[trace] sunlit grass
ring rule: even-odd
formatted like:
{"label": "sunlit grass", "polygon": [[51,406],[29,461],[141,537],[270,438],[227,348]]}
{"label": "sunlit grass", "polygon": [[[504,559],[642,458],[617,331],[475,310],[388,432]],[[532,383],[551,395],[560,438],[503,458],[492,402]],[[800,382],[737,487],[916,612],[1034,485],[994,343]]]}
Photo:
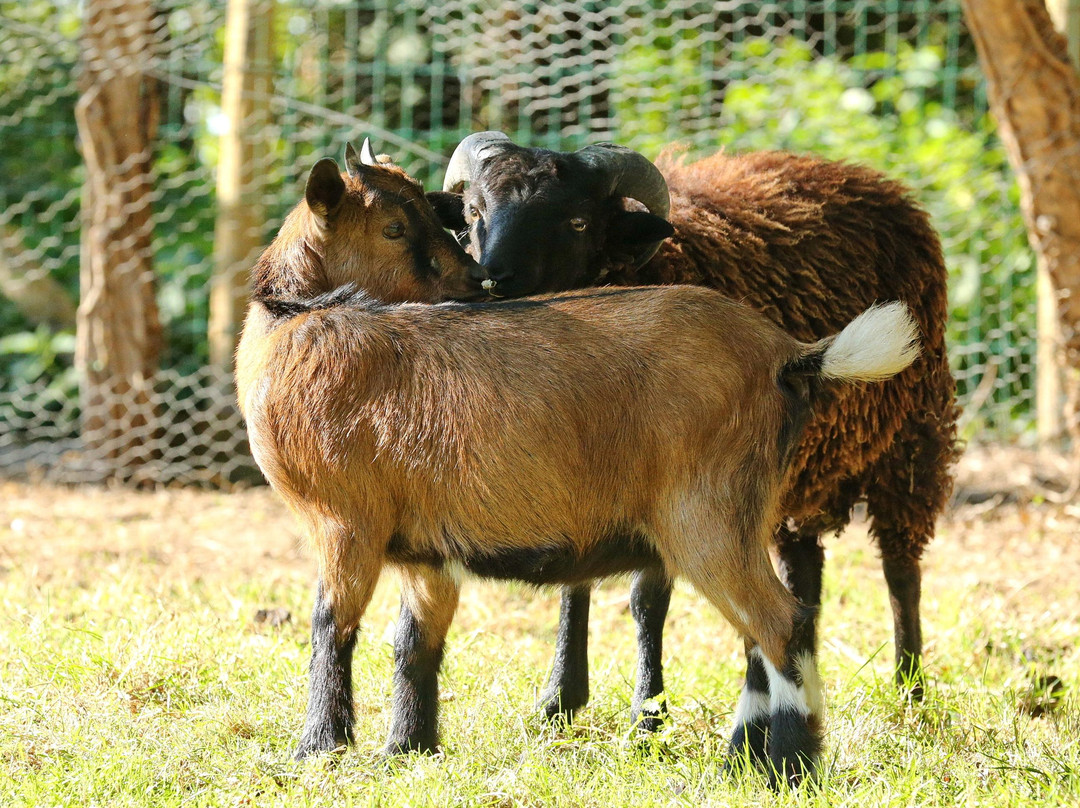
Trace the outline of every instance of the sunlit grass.
{"label": "sunlit grass", "polygon": [[[266,492],[242,494],[68,492],[9,486],[0,535],[0,805],[527,805],[1036,805],[1080,803],[1080,717],[1075,698],[1080,627],[1075,591],[1080,555],[1070,544],[1080,519],[1059,509],[991,514],[958,513],[945,523],[926,566],[924,608],[930,685],[923,705],[906,705],[891,684],[891,631],[885,588],[864,528],[830,542],[820,662],[828,700],[826,752],[819,785],[775,795],[757,777],[726,777],[721,761],[742,671],[741,644],[727,625],[691,591],[678,589],[667,625],[665,655],[672,722],[659,736],[641,744],[627,737],[635,642],[623,583],[609,583],[593,596],[591,702],[570,728],[552,729],[532,709],[547,670],[557,612],[557,592],[496,584],[468,584],[451,637],[441,680],[443,753],[386,763],[379,756],[387,723],[397,585],[391,574],[381,583],[355,652],[356,745],[342,757],[293,762],[306,700],[307,628],[312,569],[294,553],[295,530]],[[286,608],[293,618],[277,627],[255,620],[257,610]],[[1064,680],[1064,695],[1038,693],[1032,684],[1053,675]]]}

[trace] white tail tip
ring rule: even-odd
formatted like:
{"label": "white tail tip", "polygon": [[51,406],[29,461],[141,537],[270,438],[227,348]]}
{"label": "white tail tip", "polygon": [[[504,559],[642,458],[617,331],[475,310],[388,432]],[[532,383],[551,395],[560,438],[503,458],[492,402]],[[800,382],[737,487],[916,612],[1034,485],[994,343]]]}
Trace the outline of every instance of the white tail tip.
{"label": "white tail tip", "polygon": [[824,353],[821,374],[827,378],[855,381],[879,381],[892,377],[912,364],[919,354],[919,330],[906,305],[900,301],[872,306],[853,320],[835,339]]}

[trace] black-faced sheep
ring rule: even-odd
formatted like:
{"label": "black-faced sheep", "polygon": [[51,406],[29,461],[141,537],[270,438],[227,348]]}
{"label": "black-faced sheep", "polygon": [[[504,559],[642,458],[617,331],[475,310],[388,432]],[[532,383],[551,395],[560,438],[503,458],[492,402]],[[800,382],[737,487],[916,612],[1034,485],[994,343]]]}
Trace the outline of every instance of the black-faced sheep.
{"label": "black-faced sheep", "polygon": [[[690,164],[664,154],[656,166],[630,150],[607,144],[568,153],[518,147],[499,132],[470,135],[454,152],[444,188],[464,194],[457,209],[443,207],[446,225],[467,232],[469,252],[484,265],[484,286],[503,298],[606,284],[701,284],[756,308],[796,338],[809,341],[827,336],[877,300],[902,300],[912,309],[924,341],[921,358],[902,375],[873,389],[839,388],[821,398],[796,451],[775,532],[783,579],[800,601],[814,608],[820,603],[823,557],[820,535],[842,530],[859,500],[867,502],[871,532],[879,547],[893,611],[897,680],[917,698],[921,696],[920,559],[951,489],[950,466],[955,459],[957,407],[945,349],[946,277],[939,241],[926,216],[901,185],[868,168],[782,153],[720,154]],[[570,713],[588,698],[586,637],[590,590],[583,586],[564,591],[557,654],[541,703],[547,714]],[[654,711],[642,709],[663,691],[660,645],[671,585],[658,570],[645,570],[634,582],[631,597],[640,643],[638,681],[633,704],[633,719],[649,729],[658,725]],[[810,620],[798,636],[799,647],[808,654],[816,649],[815,624]],[[751,658],[747,680],[762,678]],[[645,205],[646,212],[627,205],[627,197]]]}
{"label": "black-faced sheep", "polygon": [[[573,583],[649,566],[691,581],[743,635],[766,680],[739,702],[738,723],[769,722],[768,742],[737,728],[735,752],[764,761],[774,781],[798,782],[814,765],[819,751],[821,706],[813,657],[802,653],[798,637],[809,615],[775,576],[767,553],[790,454],[812,406],[839,382],[882,380],[904,369],[916,356],[917,329],[902,303],[866,311],[838,335],[810,344],[798,342],[758,313],[704,288],[668,287],[577,293],[504,303],[384,304],[354,289],[380,286],[388,300],[410,296],[431,266],[470,268],[446,253],[438,222],[419,190],[397,168],[352,163],[346,178],[324,160],[313,168],[305,195],[255,269],[255,291],[237,354],[238,395],[256,460],[275,489],[304,523],[319,566],[319,586],[312,622],[311,694],[298,756],[333,749],[352,739],[351,659],[358,625],[384,565],[399,569],[404,589],[389,752],[433,748],[437,742],[437,672],[458,598],[460,571],[537,583]],[[764,697],[768,716],[747,712]]]}

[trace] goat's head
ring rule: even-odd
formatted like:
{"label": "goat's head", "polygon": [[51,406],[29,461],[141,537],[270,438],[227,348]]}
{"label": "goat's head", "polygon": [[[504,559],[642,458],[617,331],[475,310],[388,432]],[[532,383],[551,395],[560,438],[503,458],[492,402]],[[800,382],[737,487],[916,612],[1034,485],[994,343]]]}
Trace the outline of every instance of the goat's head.
{"label": "goat's head", "polygon": [[419,184],[385,157],[376,158],[367,140],[359,155],[349,143],[345,153],[346,174],[341,173],[334,159],[319,159],[308,175],[304,200],[289,214],[278,235],[253,269],[253,297],[312,297],[348,284],[356,285],[383,302],[436,302],[448,299],[473,299],[484,294],[479,286],[479,267],[443,227],[433,205],[444,205],[447,195],[439,192],[426,196]]}
{"label": "goat's head", "polygon": [[[670,205],[666,183],[656,166],[636,152],[611,144],[593,145],[571,153],[519,147],[500,132],[483,132],[468,136],[456,149],[447,171],[443,190],[457,195],[458,205],[443,197],[438,210],[448,228],[467,232],[469,252],[483,265],[489,290],[496,296],[515,296],[587,286],[598,282],[606,271],[619,264],[640,265],[649,259],[673,230],[665,218]],[[633,199],[646,210],[632,210]]]}

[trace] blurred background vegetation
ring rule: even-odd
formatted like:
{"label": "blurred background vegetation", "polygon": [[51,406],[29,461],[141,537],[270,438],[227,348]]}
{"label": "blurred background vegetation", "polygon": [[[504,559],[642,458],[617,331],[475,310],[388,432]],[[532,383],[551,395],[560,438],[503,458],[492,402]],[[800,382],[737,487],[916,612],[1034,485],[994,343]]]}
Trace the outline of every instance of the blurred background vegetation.
{"label": "blurred background vegetation", "polygon": [[[256,167],[266,218],[260,242],[268,243],[288,208],[298,200],[303,175],[318,156],[340,156],[345,140],[367,136],[431,188],[440,182],[445,159],[462,136],[480,129],[501,129],[522,144],[569,148],[611,139],[655,156],[662,146],[679,141],[694,155],[717,150],[785,149],[869,164],[909,183],[942,235],[950,274],[952,364],[965,405],[965,438],[1028,441],[1034,431],[1035,259],[1025,236],[1016,184],[990,119],[976,59],[957,1],[783,0],[757,2],[499,2],[495,0],[395,1],[282,0],[274,5],[271,119],[256,132],[266,162]],[[174,420],[188,426],[163,441],[176,448],[213,432],[197,425],[199,414],[232,404],[227,392],[204,395],[209,299],[216,216],[215,175],[225,121],[222,106],[225,3],[164,0],[156,5],[159,45],[152,62],[162,104],[155,155],[153,261],[157,301],[165,336],[158,390],[168,405],[206,399]],[[78,301],[80,231],[79,203],[84,171],[74,124],[82,5],[76,0],[0,0],[0,258],[30,276],[49,276],[72,301]],[[0,445],[72,438],[79,430],[77,383],[72,368],[74,322],[42,323],[0,294],[0,434]]]}

